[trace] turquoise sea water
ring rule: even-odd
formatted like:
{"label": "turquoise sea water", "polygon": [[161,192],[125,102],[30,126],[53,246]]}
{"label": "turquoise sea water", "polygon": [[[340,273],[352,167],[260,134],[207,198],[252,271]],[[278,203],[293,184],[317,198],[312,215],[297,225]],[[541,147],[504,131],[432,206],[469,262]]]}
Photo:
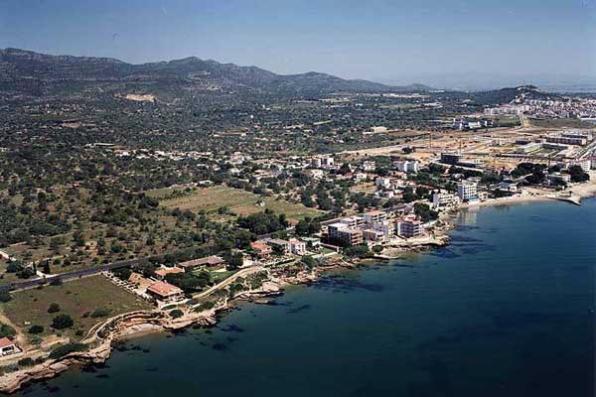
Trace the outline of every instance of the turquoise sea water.
{"label": "turquoise sea water", "polygon": [[379,265],[330,276],[311,286],[292,288],[273,305],[244,304],[241,309],[225,314],[217,327],[210,330],[190,330],[174,336],[154,335],[128,342],[126,351],[115,352],[105,368],[84,371],[74,370],[48,382],[31,386],[17,395],[38,396],[144,396],[330,396],[576,396],[593,396],[594,372],[596,233],[596,200],[592,199],[580,207],[554,202],[489,208],[461,213],[451,246],[390,264]]}

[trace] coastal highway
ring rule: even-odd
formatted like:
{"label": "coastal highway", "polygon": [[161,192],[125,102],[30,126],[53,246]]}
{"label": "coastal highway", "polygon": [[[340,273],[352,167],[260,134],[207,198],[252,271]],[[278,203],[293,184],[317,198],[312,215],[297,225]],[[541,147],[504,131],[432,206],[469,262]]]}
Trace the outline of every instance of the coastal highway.
{"label": "coastal highway", "polygon": [[60,281],[62,282],[95,275],[105,271],[136,265],[144,262],[152,258],[146,257],[148,258],[141,258],[121,261],[95,266],[91,268],[72,271],[48,276],[49,277],[7,283],[0,285],[0,290],[18,291],[20,290],[29,289],[53,282]]}

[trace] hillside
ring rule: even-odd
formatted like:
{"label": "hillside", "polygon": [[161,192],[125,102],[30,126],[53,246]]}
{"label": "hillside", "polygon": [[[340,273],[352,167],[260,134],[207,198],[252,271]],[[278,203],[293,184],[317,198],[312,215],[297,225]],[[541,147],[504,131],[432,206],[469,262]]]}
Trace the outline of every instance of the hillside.
{"label": "hillside", "polygon": [[420,85],[405,87],[395,87],[363,80],[348,80],[326,74],[313,72],[293,75],[281,75],[253,66],[240,66],[192,57],[164,62],[148,63],[136,65],[109,58],[62,56],[47,55],[18,49],[9,49],[0,50],[0,92],[5,96],[17,95],[36,96],[69,95],[87,95],[95,93],[151,93],[159,97],[165,95],[183,95],[200,93],[225,94],[242,92],[278,95],[303,96],[322,95],[334,92],[389,92],[420,91],[428,88]]}

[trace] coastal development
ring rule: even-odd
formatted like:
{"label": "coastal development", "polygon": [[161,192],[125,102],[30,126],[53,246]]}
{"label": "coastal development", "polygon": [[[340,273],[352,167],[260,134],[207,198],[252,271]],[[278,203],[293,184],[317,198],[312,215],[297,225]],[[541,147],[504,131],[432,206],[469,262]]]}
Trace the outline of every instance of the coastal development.
{"label": "coastal development", "polygon": [[[349,268],[399,258],[412,252],[447,245],[454,215],[463,208],[556,199],[580,206],[582,198],[596,194],[596,110],[593,97],[546,93],[530,85],[481,93],[450,92],[426,87],[400,88],[342,81],[331,87],[321,83],[305,94],[243,84],[230,86],[232,78],[198,82],[194,77],[207,67],[231,74],[228,66],[191,58],[178,71],[176,62],[146,66],[137,73],[149,82],[142,87],[113,85],[117,77],[76,80],[106,60],[58,58],[8,48],[0,60],[18,70],[22,62],[43,63],[88,87],[82,91],[60,85],[64,80],[48,77],[44,95],[27,91],[23,78],[14,80],[15,88],[1,91],[3,113],[0,140],[0,391],[13,392],[31,381],[49,378],[74,366],[105,362],[115,343],[135,335],[216,324],[217,314],[247,300],[264,303],[291,284],[312,283],[330,269]],[[161,85],[164,80],[183,85],[176,95]],[[283,87],[301,83],[288,79]],[[123,73],[135,73],[132,64]]]}

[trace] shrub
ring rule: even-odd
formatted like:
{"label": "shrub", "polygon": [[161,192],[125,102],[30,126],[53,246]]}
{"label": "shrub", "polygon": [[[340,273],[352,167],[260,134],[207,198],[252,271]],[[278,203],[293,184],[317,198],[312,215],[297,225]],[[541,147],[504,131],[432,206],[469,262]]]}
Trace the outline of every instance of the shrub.
{"label": "shrub", "polygon": [[1,290],[0,291],[0,302],[6,303],[7,302],[11,300],[12,298],[8,290],[7,289],[3,289]]}
{"label": "shrub", "polygon": [[197,307],[196,311],[200,311],[212,309],[215,305],[216,304],[212,301],[207,301],[202,303]]}
{"label": "shrub", "polygon": [[44,329],[44,327],[39,325],[32,325],[28,330],[29,333],[32,334],[38,334],[43,333]]}
{"label": "shrub", "polygon": [[175,309],[169,312],[169,313],[171,317],[175,319],[178,318],[182,317],[184,313],[179,309]]}
{"label": "shrub", "polygon": [[69,328],[73,326],[74,322],[70,316],[66,314],[61,314],[53,318],[52,324],[52,328],[58,329],[59,330]]}
{"label": "shrub", "polygon": [[49,313],[55,313],[60,311],[60,307],[59,304],[55,303],[51,303],[47,311]]}
{"label": "shrub", "polygon": [[54,359],[58,359],[68,354],[75,352],[79,352],[87,350],[87,345],[80,343],[68,343],[70,344],[63,345],[56,348],[50,353],[49,358]]}
{"label": "shrub", "polygon": [[12,337],[16,335],[16,332],[14,328],[6,324],[4,324],[0,323],[0,337]]}
{"label": "shrub", "polygon": [[35,364],[32,358],[28,357],[21,359],[18,361],[18,365],[21,367],[30,367],[34,365]]}
{"label": "shrub", "polygon": [[106,308],[98,308],[94,310],[90,315],[91,318],[105,317],[109,315],[110,314],[110,310]]}

